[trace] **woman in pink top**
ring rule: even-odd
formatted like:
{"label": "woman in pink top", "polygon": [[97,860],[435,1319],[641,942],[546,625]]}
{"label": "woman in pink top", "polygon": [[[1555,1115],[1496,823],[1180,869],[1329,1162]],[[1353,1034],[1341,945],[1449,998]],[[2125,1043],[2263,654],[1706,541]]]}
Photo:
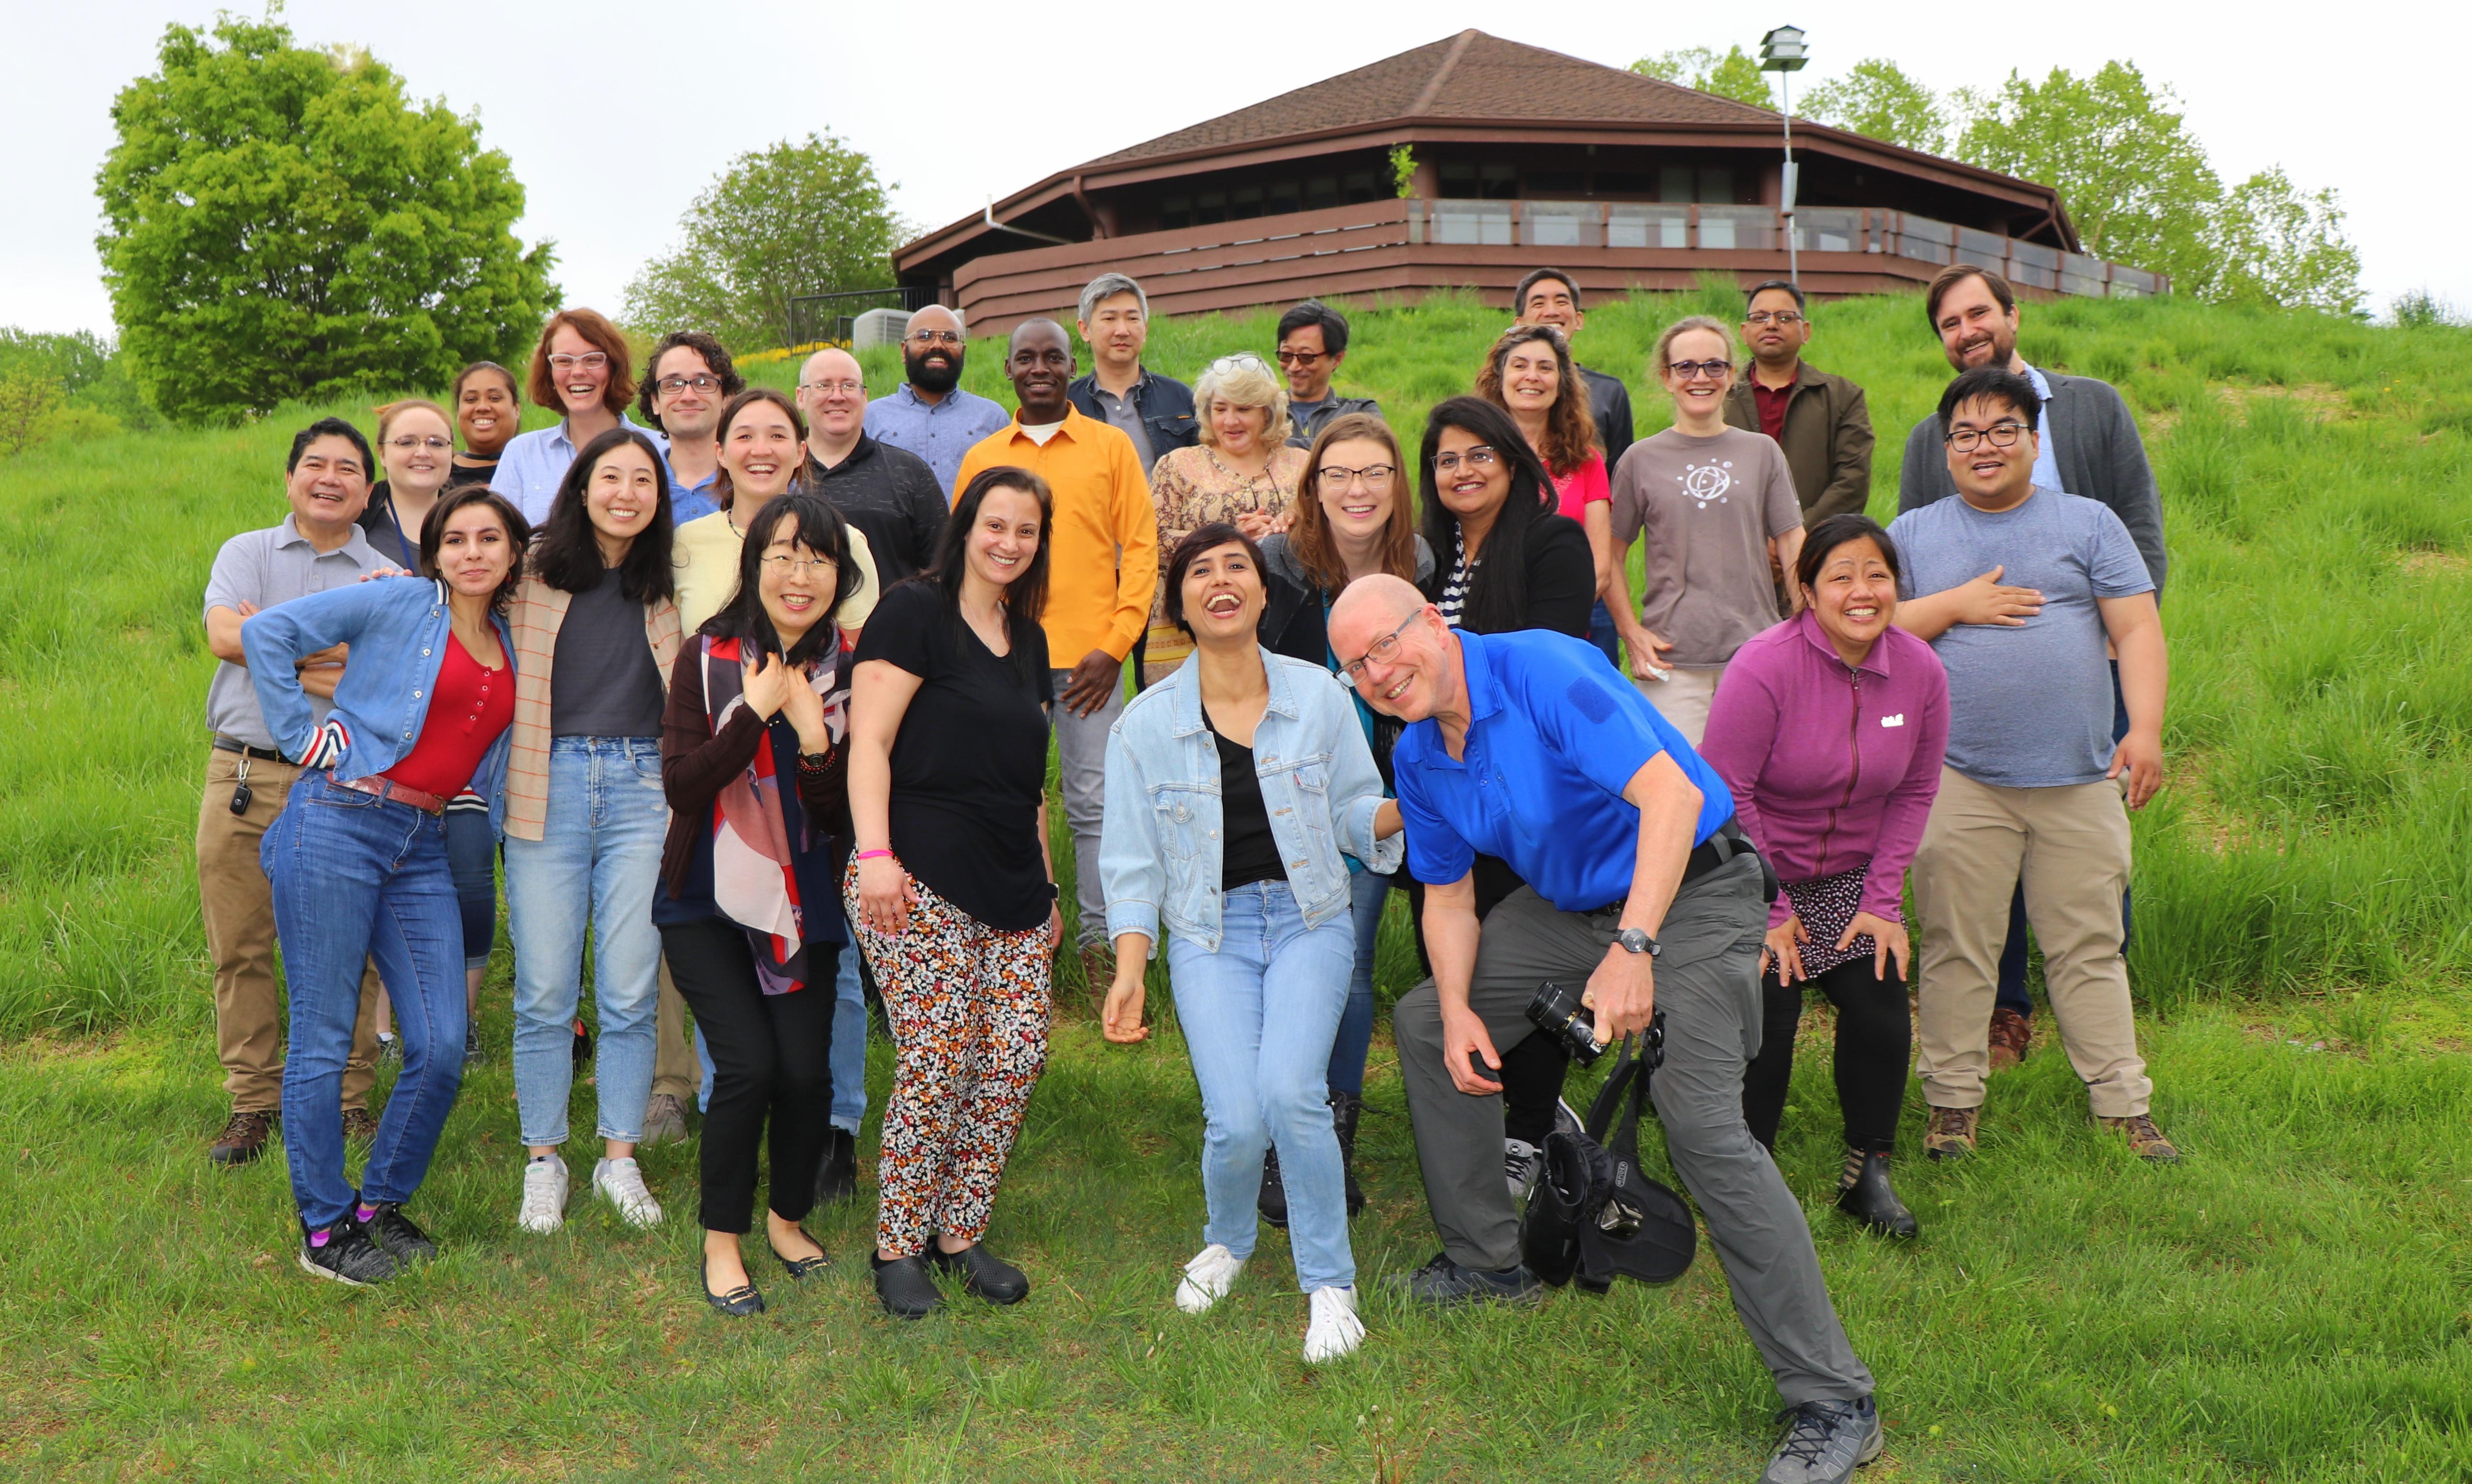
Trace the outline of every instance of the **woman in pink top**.
{"label": "woman in pink top", "polygon": [[1929,644],[1891,625],[1897,600],[1898,558],[1886,532],[1864,515],[1841,515],[1822,521],[1801,548],[1795,576],[1810,598],[1804,611],[1742,644],[1713,700],[1700,754],[1730,786],[1739,821],[1783,881],[1763,949],[1764,1040],[1745,1077],[1745,1116],[1755,1137],[1772,1150],[1787,1093],[1804,981],[1816,985],[1839,1010],[1834,1066],[1847,1146],[1838,1207],[1868,1227],[1911,1238],[1917,1226],[1890,1185],[1889,1166],[1913,1042],[1907,991],[1909,938],[1900,914],[1901,887],[1937,791],[1949,727],[1946,672]]}
{"label": "woman in pink top", "polygon": [[1477,395],[1509,412],[1533,450],[1545,465],[1556,491],[1557,513],[1581,523],[1587,536],[1596,571],[1597,594],[1587,637],[1620,669],[1619,642],[1604,600],[1615,558],[1609,512],[1610,482],[1585,383],[1575,371],[1565,334],[1557,326],[1539,323],[1512,325],[1492,346],[1476,386]]}

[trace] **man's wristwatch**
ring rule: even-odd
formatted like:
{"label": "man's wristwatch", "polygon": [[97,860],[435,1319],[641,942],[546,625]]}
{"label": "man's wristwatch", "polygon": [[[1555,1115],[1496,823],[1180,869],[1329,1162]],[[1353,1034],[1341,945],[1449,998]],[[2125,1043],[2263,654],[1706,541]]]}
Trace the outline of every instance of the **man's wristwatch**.
{"label": "man's wristwatch", "polygon": [[1627,928],[1618,932],[1614,942],[1624,949],[1633,954],[1645,954],[1652,959],[1661,953],[1661,945],[1644,930],[1636,928]]}

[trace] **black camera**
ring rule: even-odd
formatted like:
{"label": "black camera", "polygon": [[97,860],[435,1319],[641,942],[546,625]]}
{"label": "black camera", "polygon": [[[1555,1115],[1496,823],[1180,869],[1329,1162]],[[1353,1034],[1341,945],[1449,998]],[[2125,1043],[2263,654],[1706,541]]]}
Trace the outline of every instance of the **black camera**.
{"label": "black camera", "polygon": [[1581,1001],[1585,987],[1566,987],[1548,981],[1539,986],[1526,1011],[1529,1020],[1556,1038],[1573,1061],[1582,1066],[1591,1065],[1606,1049],[1596,1034],[1592,1011]]}

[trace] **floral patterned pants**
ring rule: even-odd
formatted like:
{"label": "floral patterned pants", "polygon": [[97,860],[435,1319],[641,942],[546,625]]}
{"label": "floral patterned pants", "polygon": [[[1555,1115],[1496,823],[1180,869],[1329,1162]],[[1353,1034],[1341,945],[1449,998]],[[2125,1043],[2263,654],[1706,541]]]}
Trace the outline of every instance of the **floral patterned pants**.
{"label": "floral patterned pants", "polygon": [[1047,926],[1009,933],[980,923],[920,883],[907,930],[896,938],[863,926],[854,861],[844,881],[847,913],[884,999],[896,1047],[896,1069],[883,1122],[877,1246],[895,1257],[919,1254],[936,1233],[975,1244],[986,1230],[1006,1163],[1048,1054],[1052,951]]}

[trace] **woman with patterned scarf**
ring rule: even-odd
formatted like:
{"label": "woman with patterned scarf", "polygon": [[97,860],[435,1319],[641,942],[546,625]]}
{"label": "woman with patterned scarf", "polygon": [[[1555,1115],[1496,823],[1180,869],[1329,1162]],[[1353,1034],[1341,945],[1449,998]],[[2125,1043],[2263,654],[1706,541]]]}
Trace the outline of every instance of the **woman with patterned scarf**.
{"label": "woman with patterned scarf", "polygon": [[666,891],[654,907],[671,971],[704,1034],[716,1069],[702,1133],[701,1223],[704,1230],[703,1294],[714,1309],[736,1316],[761,1312],[766,1304],[748,1276],[738,1238],[750,1230],[759,1139],[769,1138],[771,1178],[766,1227],[769,1248],[794,1281],[805,1278],[830,1260],[800,1224],[811,1207],[830,1116],[830,1053],[837,959],[848,939],[834,888],[848,824],[844,783],[850,651],[834,616],[855,584],[847,527],[824,500],[795,493],[771,501],[751,519],[740,557],[738,591],[678,652],[663,721],[662,778],[673,815],[662,860]]}

